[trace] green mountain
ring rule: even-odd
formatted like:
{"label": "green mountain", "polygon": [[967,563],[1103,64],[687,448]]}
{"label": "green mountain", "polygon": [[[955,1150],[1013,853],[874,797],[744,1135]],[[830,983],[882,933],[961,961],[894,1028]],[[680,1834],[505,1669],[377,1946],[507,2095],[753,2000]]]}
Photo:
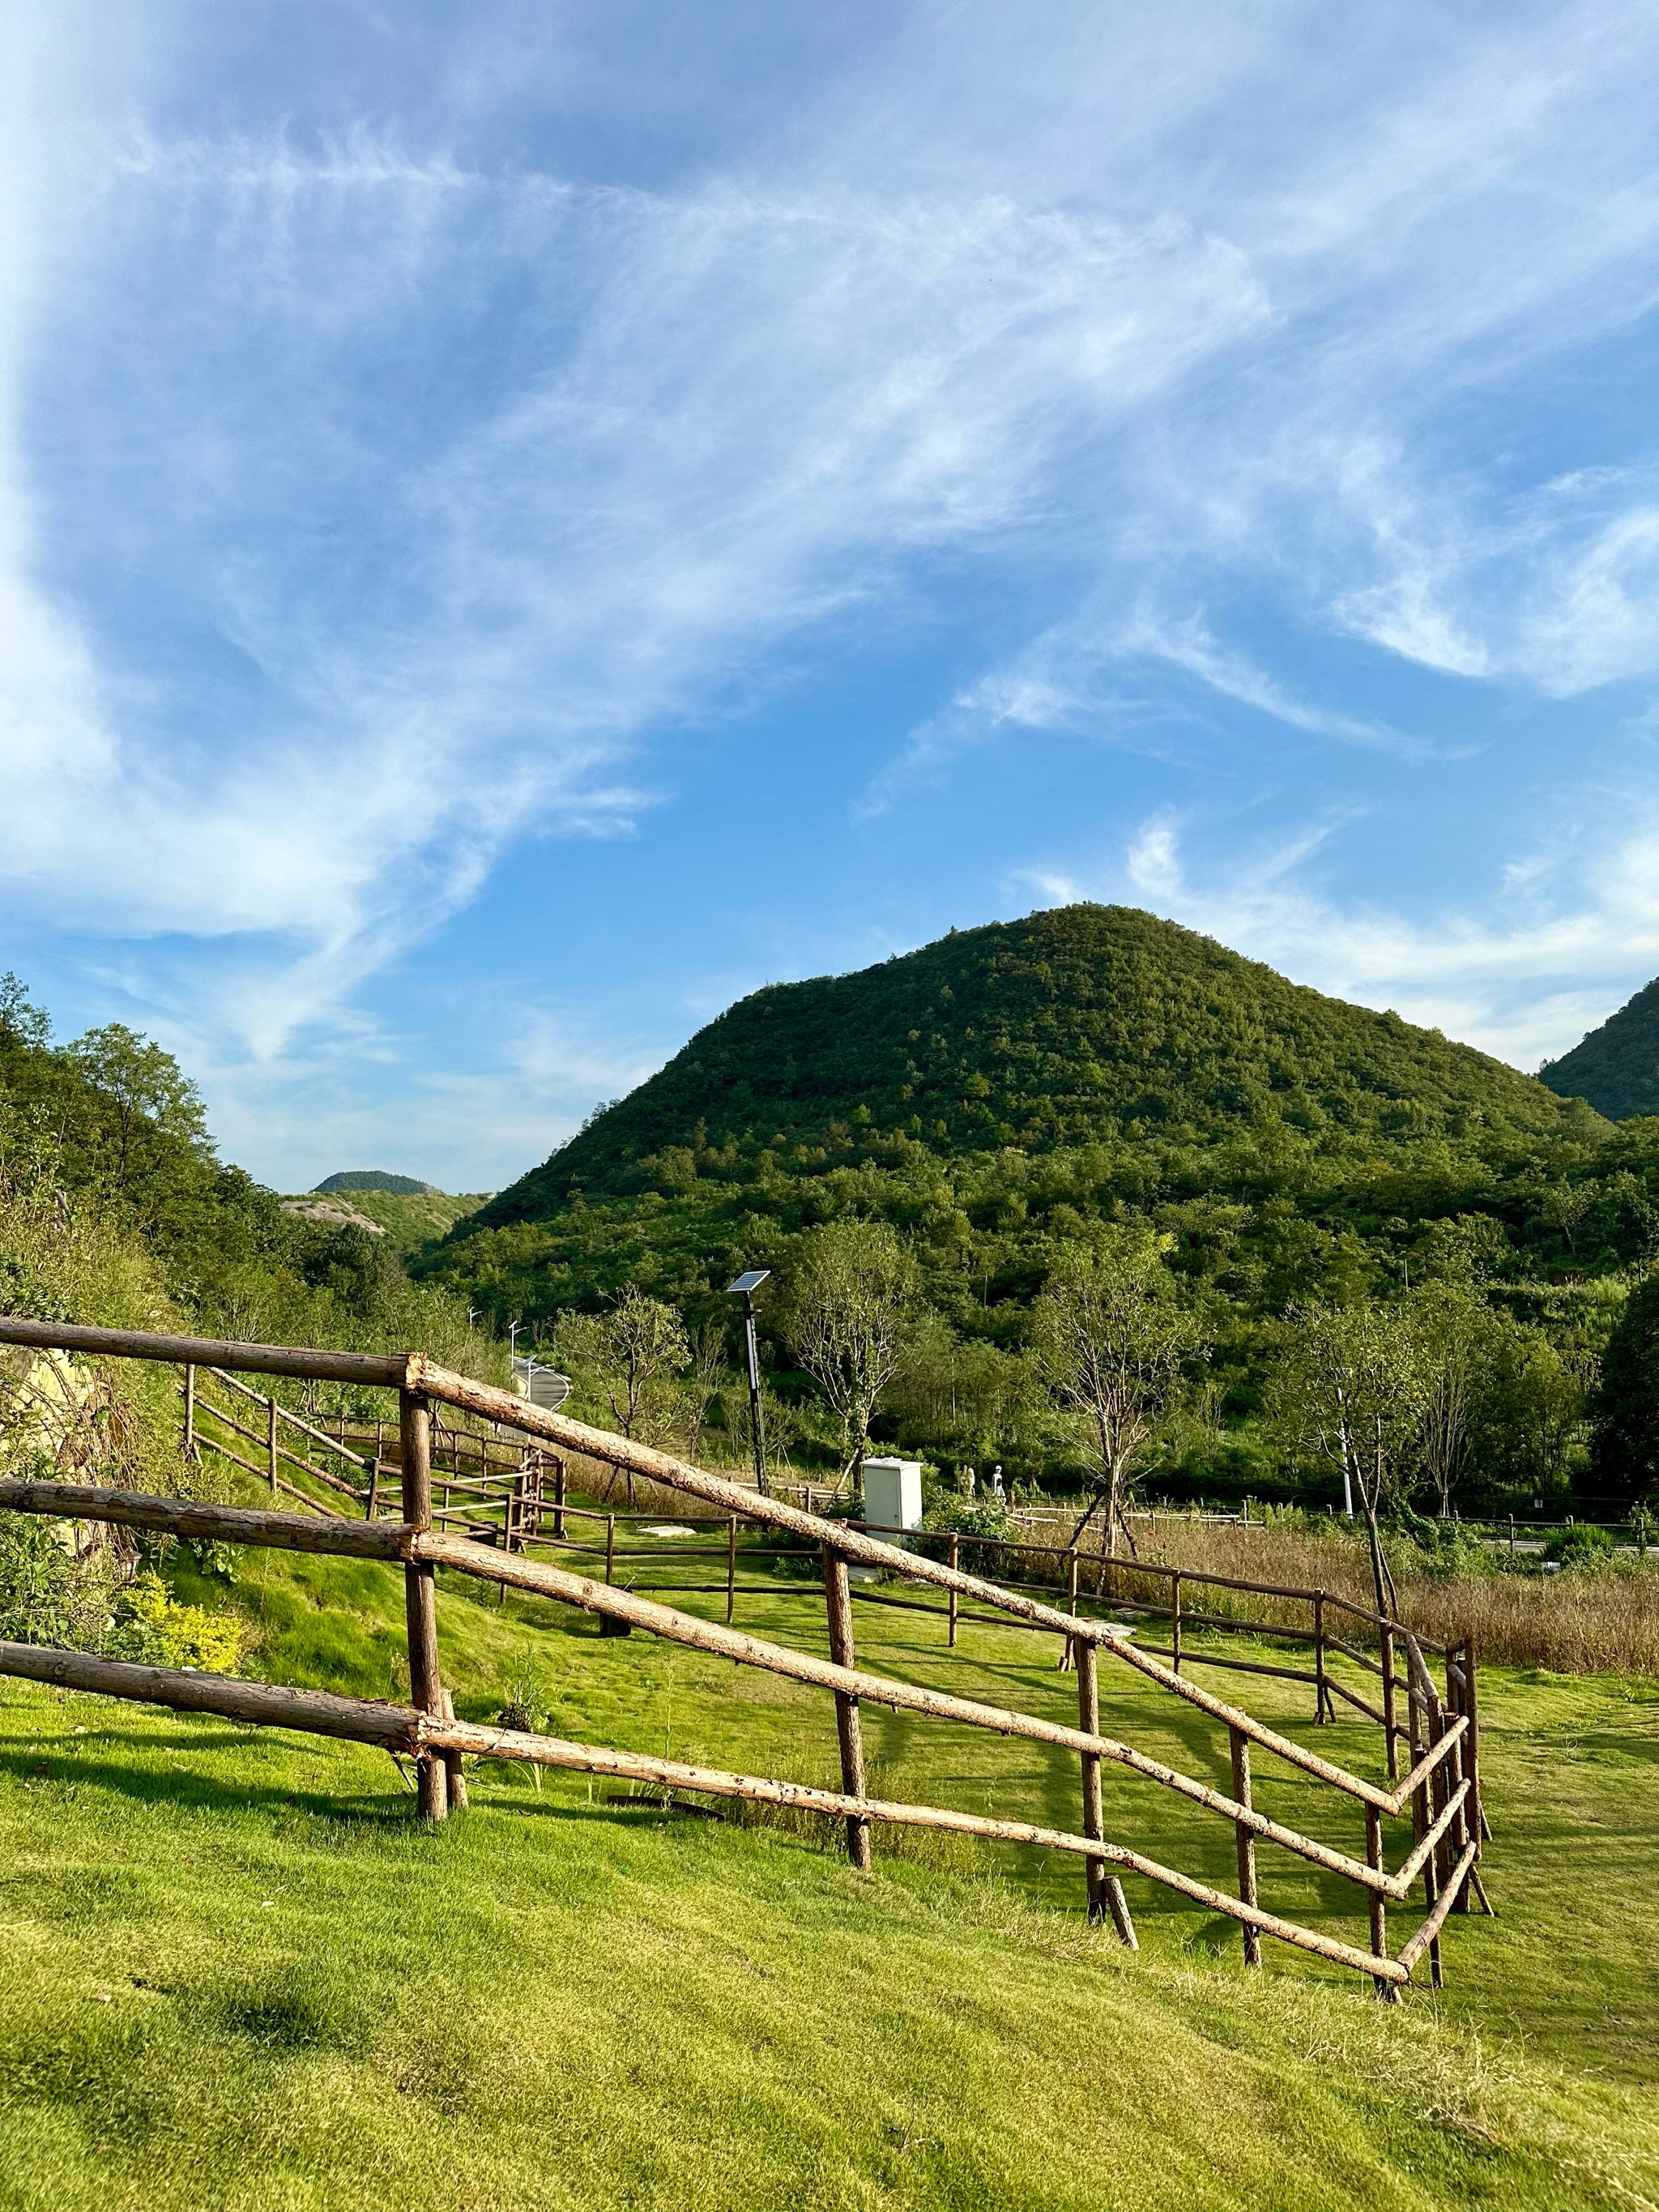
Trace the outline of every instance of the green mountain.
{"label": "green mountain", "polygon": [[443,1195],[430,1182],[380,1170],[343,1170],[329,1176],[313,1188],[317,1195],[349,1192],[378,1192],[403,1196],[429,1194]]}
{"label": "green mountain", "polygon": [[1428,1142],[1489,1156],[1559,1133],[1566,1109],[1547,1088],[1492,1058],[1401,1020],[1322,996],[1182,927],[1131,908],[1079,905],[967,932],[855,974],[766,988],[739,1002],[700,1032],[659,1073],[480,1212],[476,1226],[550,1218],[573,1198],[680,1188],[712,1158],[771,1158],[805,1168],[870,1138],[901,1136],[945,1156],[1012,1146],[1033,1156],[1076,1146],[1292,1147],[1328,1158],[1397,1157]]}
{"label": "green mountain", "polygon": [[486,1193],[453,1196],[422,1183],[406,1194],[365,1185],[337,1185],[331,1191],[318,1190],[283,1200],[284,1211],[295,1217],[319,1224],[354,1227],[386,1238],[388,1248],[407,1259],[444,1236],[494,1194]]}
{"label": "green mountain", "polygon": [[1189,931],[1133,909],[1080,905],[960,933],[863,972],[760,990],[708,1025],[656,1075],[458,1227],[417,1268],[439,1274],[499,1320],[596,1304],[629,1281],[706,1312],[738,1266],[781,1264],[799,1231],[840,1212],[888,1218],[916,1249],[937,1307],[963,1333],[1014,1333],[1059,1241],[1125,1210],[1153,1216],[1180,1240],[1180,1263],[1252,1310],[1280,1310],[1290,1298],[1400,1280],[1433,1224],[1480,1213],[1493,1225],[1462,1234],[1539,1244],[1539,1263],[1580,1256],[1593,1235],[1628,1260],[1647,1231],[1624,1199],[1573,1212],[1577,1243],[1540,1224],[1539,1192],[1586,1175],[1613,1133],[1597,1115],[1488,1056],[1400,1019],[1326,998]]}
{"label": "green mountain", "polygon": [[1659,980],[1654,981],[1559,1060],[1540,1069],[1540,1080],[1558,1095],[1585,1098],[1600,1113],[1614,1121],[1659,1114]]}

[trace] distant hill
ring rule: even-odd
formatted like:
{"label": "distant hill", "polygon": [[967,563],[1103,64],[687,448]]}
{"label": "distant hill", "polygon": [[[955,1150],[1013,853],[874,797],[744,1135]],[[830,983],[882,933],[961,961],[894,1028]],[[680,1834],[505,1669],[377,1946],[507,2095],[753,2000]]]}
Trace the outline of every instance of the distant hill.
{"label": "distant hill", "polygon": [[[681,1188],[729,1151],[802,1170],[867,1135],[900,1136],[945,1156],[1013,1146],[1030,1153],[1108,1142],[1161,1150],[1278,1141],[1334,1156],[1396,1155],[1428,1139],[1485,1154],[1559,1131],[1565,1109],[1549,1089],[1486,1054],[1401,1020],[1323,996],[1187,929],[1133,908],[1080,904],[951,935],[920,951],[848,975],[768,988],[742,1000],[699,1032],[667,1066],[481,1211],[477,1227],[550,1218],[572,1197]],[[730,1176],[735,1159],[709,1171]]]}
{"label": "distant hill", "polygon": [[1540,1080],[1559,1096],[1585,1097],[1600,1113],[1614,1121],[1659,1114],[1659,979],[1655,980],[1559,1060],[1540,1069]]}
{"label": "distant hill", "polygon": [[311,1193],[283,1200],[286,1212],[321,1224],[358,1228],[386,1240],[388,1249],[408,1260],[433,1244],[471,1215],[492,1194],[447,1194],[422,1184],[407,1193],[360,1187]]}
{"label": "distant hill", "polygon": [[331,1175],[313,1188],[317,1194],[350,1192],[378,1191],[402,1196],[428,1194],[442,1195],[434,1185],[416,1179],[378,1170],[340,1171]]}

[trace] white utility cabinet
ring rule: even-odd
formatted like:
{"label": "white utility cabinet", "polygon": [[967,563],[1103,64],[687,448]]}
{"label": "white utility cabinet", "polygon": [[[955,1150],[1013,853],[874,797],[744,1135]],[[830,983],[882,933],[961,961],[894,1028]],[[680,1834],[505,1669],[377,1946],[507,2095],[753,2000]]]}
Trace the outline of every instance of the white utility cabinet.
{"label": "white utility cabinet", "polygon": [[[863,1464],[864,1518],[871,1534],[888,1542],[904,1543],[908,1532],[919,1528],[922,1519],[922,1462],[884,1456],[866,1458]],[[870,1578],[880,1571],[867,1567],[861,1578]]]}

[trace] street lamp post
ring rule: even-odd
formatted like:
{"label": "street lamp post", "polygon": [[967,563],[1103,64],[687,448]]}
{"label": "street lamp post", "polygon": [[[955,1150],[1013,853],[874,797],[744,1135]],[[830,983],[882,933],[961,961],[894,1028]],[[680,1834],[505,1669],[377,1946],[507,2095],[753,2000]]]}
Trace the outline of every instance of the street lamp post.
{"label": "street lamp post", "polygon": [[769,1277],[770,1270],[753,1270],[744,1273],[728,1287],[728,1294],[743,1296],[745,1344],[751,1423],[751,1437],[757,1488],[763,1497],[770,1495],[765,1458],[763,1428],[753,1293]]}

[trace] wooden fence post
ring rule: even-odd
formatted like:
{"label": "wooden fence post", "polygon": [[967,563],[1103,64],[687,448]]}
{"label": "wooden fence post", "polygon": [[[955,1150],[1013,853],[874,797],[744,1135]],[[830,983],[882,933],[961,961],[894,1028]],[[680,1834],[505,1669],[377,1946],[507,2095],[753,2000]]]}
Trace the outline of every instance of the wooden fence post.
{"label": "wooden fence post", "polygon": [[365,1517],[371,1522],[378,1516],[379,1496],[382,1464],[380,1456],[378,1451],[370,1467]]}
{"label": "wooden fence post", "polygon": [[[467,1807],[467,1789],[462,1768],[462,1754],[458,1751],[446,1750],[441,1756],[446,1780],[447,1805],[449,1811],[465,1811]],[[456,1718],[453,1695],[447,1688],[441,1692],[444,1719],[453,1723]]]}
{"label": "wooden fence post", "polygon": [[[1079,1611],[1079,1563],[1077,1549],[1074,1543],[1069,1549],[1067,1568],[1067,1610],[1074,1618]],[[1058,1665],[1060,1671],[1066,1671],[1073,1663],[1077,1640],[1068,1636],[1063,1645]]]}
{"label": "wooden fence post", "polygon": [[186,1364],[184,1371],[184,1407],[182,1451],[185,1459],[193,1459],[197,1453],[195,1429],[196,1389],[196,1369],[193,1364]]}
{"label": "wooden fence post", "polygon": [[273,1499],[276,1494],[278,1483],[277,1436],[276,1401],[272,1395],[266,1399],[267,1414],[267,1435],[266,1439],[269,1486]]}
{"label": "wooden fence post", "polygon": [[[1449,1839],[1449,1853],[1455,1865],[1474,1834],[1469,1816],[1470,1798],[1467,1794],[1453,1818]],[[1456,1744],[1445,1764],[1449,1771],[1447,1786],[1449,1792],[1455,1790],[1468,1776],[1466,1760],[1467,1735]],[[1467,1873],[1460,1882],[1450,1910],[1458,1914],[1468,1913],[1471,1883]]]}
{"label": "wooden fence post", "polygon": [[1408,1770],[1417,1765],[1424,1748],[1424,1713],[1421,1706],[1419,1687],[1408,1659],[1407,1676],[1408,1734]]}
{"label": "wooden fence post", "polygon": [[1171,1656],[1173,1671],[1179,1674],[1182,1664],[1182,1577],[1179,1570],[1175,1570],[1171,1578]]}
{"label": "wooden fence post", "polygon": [[[1235,1823],[1236,1849],[1240,1902],[1255,1906],[1258,1902],[1255,1838],[1254,1832],[1242,1824]],[[1230,1732],[1234,1801],[1249,1810],[1252,1808],[1249,1740],[1237,1726],[1231,1726]],[[1243,1957],[1247,1966],[1258,1967],[1262,1964],[1260,1931],[1248,1923],[1242,1923]]]}
{"label": "wooden fence post", "polygon": [[567,1462],[562,1454],[554,1458],[555,1488],[554,1535],[562,1540],[566,1536],[565,1507],[567,1494]]}
{"label": "wooden fence post", "polygon": [[1477,1847],[1467,1881],[1486,1916],[1495,1917],[1495,1910],[1487,1896],[1480,1872],[1480,1846],[1491,1839],[1491,1828],[1486,1816],[1480,1781],[1480,1730],[1474,1638],[1467,1636],[1462,1645],[1462,1712],[1468,1724],[1461,1751],[1462,1771],[1470,1782],[1464,1808],[1466,1840],[1473,1841]]}
{"label": "wooden fence post", "polygon": [[729,1626],[734,1618],[736,1565],[738,1534],[738,1517],[733,1514],[728,1516],[726,1599],[726,1620]]}
{"label": "wooden fence post", "polygon": [[[1130,1949],[1138,1949],[1138,1941],[1121,1881],[1109,1872],[1107,1861],[1091,1859],[1085,1860],[1088,1917],[1092,1923],[1101,1921],[1109,1914],[1121,1941]],[[1097,1646],[1091,1641],[1074,1639],[1079,1690],[1079,1728],[1089,1735],[1099,1735]],[[1083,1832],[1088,1838],[1103,1837],[1103,1814],[1101,1757],[1097,1754],[1081,1753]]]}
{"label": "wooden fence post", "polygon": [[[1454,1817],[1447,1841],[1447,1857],[1454,1865],[1476,1832],[1474,1819],[1474,1788],[1472,1784]],[[1449,1651],[1446,1660],[1447,1703],[1449,1717],[1467,1717],[1468,1666],[1459,1666],[1458,1655]],[[1447,1771],[1446,1790],[1449,1796],[1461,1783],[1470,1778],[1468,1729],[1468,1725],[1444,1765]],[[1468,1914],[1471,1884],[1467,1876],[1460,1883],[1450,1909],[1455,1912]],[[1459,1647],[1459,1654],[1466,1656],[1466,1647]]]}
{"label": "wooden fence post", "polygon": [[1481,1843],[1491,1840],[1491,1828],[1485,1814],[1480,1781],[1480,1736],[1475,1651],[1472,1636],[1464,1639],[1464,1710],[1468,1724],[1466,1743],[1466,1766],[1471,1779],[1470,1799],[1474,1810],[1472,1831]]}
{"label": "wooden fence post", "polygon": [[1318,1590],[1314,1593],[1312,1602],[1315,1638],[1316,1680],[1316,1724],[1323,1724],[1328,1711],[1334,1715],[1326,1680],[1324,1619],[1324,1591]]}
{"label": "wooden fence post", "polygon": [[[444,1717],[439,1669],[435,1616],[435,1570],[430,1563],[411,1561],[405,1567],[406,1615],[412,1705],[436,1719]],[[399,1393],[402,1518],[423,1531],[432,1526],[429,1407],[424,1396],[406,1391]],[[418,1802],[421,1817],[434,1821],[444,1820],[447,1810],[447,1773],[442,1758],[428,1754],[419,1759]]]}
{"label": "wooden fence post", "polygon": [[[952,1587],[948,1593],[948,1627],[947,1638],[949,1647],[954,1648],[957,1644],[959,1603],[958,1592]],[[959,1539],[957,1534],[952,1533],[949,1538],[948,1563],[953,1572],[958,1568]]]}
{"label": "wooden fence post", "polygon": [[1387,1775],[1390,1782],[1398,1779],[1396,1706],[1395,1700],[1395,1654],[1392,1627],[1385,1622],[1379,1630],[1379,1647],[1382,1669],[1382,1689]]}
{"label": "wooden fence post", "polygon": [[607,1515],[605,1547],[605,1581],[608,1586],[613,1583],[613,1565],[615,1525],[615,1514]]}
{"label": "wooden fence post", "polygon": [[[850,1668],[855,1664],[848,1571],[844,1558],[825,1547],[823,1556],[830,1656],[836,1664]],[[857,1696],[835,1692],[843,1794],[860,1798],[866,1794],[860,1712]],[[868,1871],[872,1863],[870,1823],[853,1815],[845,1822],[848,1857],[854,1869]]]}
{"label": "wooden fence post", "polygon": [[[1418,1842],[1422,1840],[1441,1810],[1447,1785],[1447,1759],[1442,1759],[1417,1793],[1413,1806],[1422,1808],[1414,1820]],[[1429,1855],[1423,1868],[1425,1911],[1431,1913],[1438,1900],[1447,1869],[1447,1850],[1443,1838]],[[1428,1697],[1423,1697],[1419,1687],[1429,1748],[1437,1744],[1443,1732],[1444,1718]],[[1431,1985],[1437,1990],[1444,1987],[1439,1937],[1437,1934],[1430,1944]]]}
{"label": "wooden fence post", "polygon": [[[1385,1899],[1376,1889],[1368,1889],[1370,1946],[1373,1955],[1383,1960],[1388,1957]],[[1367,1864],[1375,1870],[1382,1871],[1383,1865],[1381,1811],[1368,1803],[1364,1808]],[[1398,1993],[1393,1983],[1380,1975],[1374,1978],[1374,1986],[1378,1997],[1398,2002]]]}

